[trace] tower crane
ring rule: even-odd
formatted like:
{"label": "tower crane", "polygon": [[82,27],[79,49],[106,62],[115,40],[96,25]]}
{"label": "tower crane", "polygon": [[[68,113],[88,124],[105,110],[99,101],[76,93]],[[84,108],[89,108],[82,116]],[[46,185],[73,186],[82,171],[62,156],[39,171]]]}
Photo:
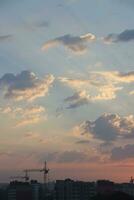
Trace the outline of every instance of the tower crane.
{"label": "tower crane", "polygon": [[18,179],[24,179],[26,183],[28,180],[29,182],[29,176],[28,175],[26,176],[11,176],[10,179],[15,179],[13,180]]}
{"label": "tower crane", "polygon": [[24,180],[29,180],[29,173],[32,172],[43,172],[43,180],[45,185],[47,182],[47,175],[49,171],[48,167],[47,169],[47,164],[45,160],[44,167],[40,169],[26,169],[22,171],[26,174],[25,175],[24,177],[27,178]]}
{"label": "tower crane", "polygon": [[134,179],[131,175],[130,183],[133,184],[134,183]]}

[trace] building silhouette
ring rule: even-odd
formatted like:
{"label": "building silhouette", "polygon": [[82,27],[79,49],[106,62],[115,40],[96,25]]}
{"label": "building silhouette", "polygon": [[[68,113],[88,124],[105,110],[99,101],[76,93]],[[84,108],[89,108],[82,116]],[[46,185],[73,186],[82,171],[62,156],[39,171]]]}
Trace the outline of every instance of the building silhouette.
{"label": "building silhouette", "polygon": [[97,182],[93,182],[75,181],[70,179],[66,179],[64,180],[58,180],[54,183],[53,181],[51,184],[44,185],[44,183],[40,183],[35,180],[21,182],[19,181],[13,181],[6,185],[2,184],[0,186],[0,200],[134,200],[134,182],[126,183],[115,183],[111,181],[107,180],[98,180]]}
{"label": "building silhouette", "polygon": [[96,192],[95,191],[95,183],[93,182],[74,181],[70,179],[65,179],[67,180],[57,180],[55,186],[55,199],[58,200],[90,200],[94,197]]}
{"label": "building silhouette", "polygon": [[114,182],[107,180],[98,180],[96,186],[96,192],[100,194],[112,194],[114,192],[115,188]]}
{"label": "building silhouette", "polygon": [[119,191],[125,193],[134,197],[134,183],[122,183],[120,184],[115,184],[115,191]]}
{"label": "building silhouette", "polygon": [[7,199],[10,200],[33,200],[32,192],[32,188],[30,184],[26,182],[22,182],[14,181],[10,183],[7,189]]}

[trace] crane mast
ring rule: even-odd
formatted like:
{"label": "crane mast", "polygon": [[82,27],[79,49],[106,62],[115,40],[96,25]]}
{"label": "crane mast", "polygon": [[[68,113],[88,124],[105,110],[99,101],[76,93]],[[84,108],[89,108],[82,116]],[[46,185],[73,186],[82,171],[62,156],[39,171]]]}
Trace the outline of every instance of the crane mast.
{"label": "crane mast", "polygon": [[134,183],[134,179],[131,175],[130,183],[133,184]]}
{"label": "crane mast", "polygon": [[44,173],[44,184],[48,183],[47,182],[47,175],[49,171],[48,167],[47,169],[47,164],[45,160],[43,171]]}

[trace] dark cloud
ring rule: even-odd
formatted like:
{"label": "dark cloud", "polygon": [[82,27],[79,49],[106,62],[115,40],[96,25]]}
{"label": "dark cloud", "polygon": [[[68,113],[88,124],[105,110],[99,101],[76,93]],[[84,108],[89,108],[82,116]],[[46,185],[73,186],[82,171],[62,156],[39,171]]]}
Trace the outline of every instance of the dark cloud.
{"label": "dark cloud", "polygon": [[129,29],[131,30],[126,30],[119,34],[112,34],[114,33],[110,34],[104,38],[104,41],[108,43],[113,43],[122,42],[126,42],[133,41],[134,39],[134,29]]}
{"label": "dark cloud", "polygon": [[1,79],[0,77],[0,91],[1,89],[4,94],[4,97],[9,99],[13,99],[17,101],[24,100],[33,100],[39,97],[45,96],[48,92],[49,88],[53,82],[54,80],[54,79],[53,75],[49,75],[42,79],[39,79],[33,72],[27,71],[23,71],[19,74],[15,75],[11,73],[9,73],[5,74]]}
{"label": "dark cloud", "polygon": [[134,145],[133,144],[129,144],[124,147],[117,147],[112,150],[111,157],[112,160],[122,160],[130,158],[134,158]]}
{"label": "dark cloud", "polygon": [[85,52],[86,49],[87,51],[88,46],[87,48],[87,43],[91,41],[95,40],[95,36],[93,34],[89,33],[88,34],[80,36],[74,36],[67,34],[69,35],[66,35],[56,38],[52,40],[50,40],[43,45],[42,50],[46,50],[53,47],[61,44],[62,45],[63,45],[69,49],[76,53],[81,53]]}
{"label": "dark cloud", "polygon": [[93,121],[86,121],[79,125],[79,131],[80,135],[85,135],[89,134],[96,138],[108,143],[114,141],[119,138],[123,138],[134,137],[134,116],[130,115],[131,116],[122,117],[116,114],[104,114],[99,117],[99,118],[92,122]]}
{"label": "dark cloud", "polygon": [[71,109],[76,108],[80,106],[85,105],[89,103],[89,100],[87,96],[85,95],[84,95],[83,91],[81,92],[77,92],[72,95],[73,96],[67,97],[64,101],[70,104],[69,105],[67,108],[67,109]]}

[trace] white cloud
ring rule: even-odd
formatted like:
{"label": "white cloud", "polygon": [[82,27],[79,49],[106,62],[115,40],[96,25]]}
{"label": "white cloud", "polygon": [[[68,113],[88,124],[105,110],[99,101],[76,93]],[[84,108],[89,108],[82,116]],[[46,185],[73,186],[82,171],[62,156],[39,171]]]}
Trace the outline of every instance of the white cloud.
{"label": "white cloud", "polygon": [[133,83],[134,81],[134,71],[133,71],[126,73],[121,73],[117,71],[104,71],[100,72],[95,72],[94,74],[94,78],[98,78],[96,77],[99,76],[110,82],[113,82],[114,84],[121,83]]}
{"label": "white cloud", "polygon": [[[75,92],[72,96],[66,97],[65,102],[69,103],[68,109],[69,108],[75,108],[85,104],[87,104],[90,102],[100,101],[109,100],[115,99],[117,95],[117,92],[123,89],[126,84],[130,84],[134,82],[134,73],[133,71],[126,73],[121,73],[117,71],[102,71],[98,72],[94,71],[96,72],[91,72],[88,74],[83,79],[83,76],[76,78],[59,77],[59,81],[73,89]],[[133,92],[130,93],[133,94]]]}
{"label": "white cloud", "polygon": [[18,109],[15,110],[15,111],[17,115],[21,115],[21,118],[16,125],[16,127],[25,126],[31,124],[35,124],[43,120],[46,120],[47,118],[46,111],[44,107],[40,106],[36,106],[38,105],[34,106],[31,106],[21,109],[16,110]]}
{"label": "white cloud", "polygon": [[34,124],[47,119],[47,116],[45,108],[41,106],[35,105],[31,105],[33,106],[21,107],[12,107],[8,106],[4,108],[0,108],[0,113],[4,114],[8,114],[10,116],[15,119],[16,123],[15,127],[19,127],[24,126],[31,124]]}

